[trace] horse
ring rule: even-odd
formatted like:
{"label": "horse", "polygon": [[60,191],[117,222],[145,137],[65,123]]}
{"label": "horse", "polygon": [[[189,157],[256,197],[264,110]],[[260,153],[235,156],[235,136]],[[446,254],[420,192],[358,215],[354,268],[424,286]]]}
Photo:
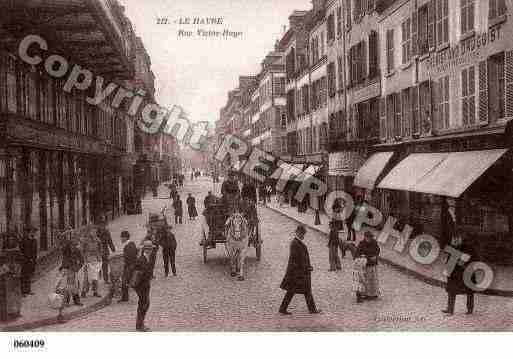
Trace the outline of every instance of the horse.
{"label": "horse", "polygon": [[243,269],[250,236],[250,231],[249,222],[242,213],[237,210],[229,217],[225,224],[225,229],[226,247],[231,266],[231,274],[233,277],[238,275],[238,280],[244,280],[244,269]]}

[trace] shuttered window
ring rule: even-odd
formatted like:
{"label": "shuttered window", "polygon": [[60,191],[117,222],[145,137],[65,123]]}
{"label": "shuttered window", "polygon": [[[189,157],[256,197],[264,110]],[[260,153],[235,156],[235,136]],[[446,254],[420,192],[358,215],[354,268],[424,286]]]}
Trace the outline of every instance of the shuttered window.
{"label": "shuttered window", "polygon": [[474,30],[474,0],[460,0],[460,4],[461,12],[460,10],[461,18],[461,33],[464,34],[473,30]]}
{"label": "shuttered window", "polygon": [[402,112],[401,99],[401,95],[400,93],[396,93],[395,95],[394,93],[394,102],[395,102],[394,106],[395,110],[394,129],[394,136],[402,137]]}
{"label": "shuttered window", "polygon": [[428,50],[435,47],[436,43],[436,0],[432,0],[428,3],[427,12],[427,32],[428,46]]}
{"label": "shuttered window", "polygon": [[369,101],[370,105],[368,122],[366,125],[366,130],[368,137],[373,138],[379,138],[380,130],[380,123],[379,102],[378,98],[374,98]]}
{"label": "shuttered window", "polygon": [[401,30],[402,36],[402,63],[404,64],[408,63],[411,59],[411,19],[409,18],[403,22],[401,27],[402,31]]}
{"label": "shuttered window", "polygon": [[387,130],[386,109],[386,100],[383,96],[379,101],[379,123],[380,139],[384,142],[387,138]]}
{"label": "shuttered window", "polygon": [[420,121],[419,110],[418,91],[419,91],[418,87],[412,87],[410,90],[410,99],[412,108],[411,115],[412,120],[411,123],[411,127],[412,135],[415,134],[419,134],[420,132]]}
{"label": "shuttered window", "polygon": [[[487,121],[494,122],[505,117],[505,69],[504,62],[505,58],[504,53],[499,53],[489,58],[487,67],[483,61],[482,70],[480,65],[479,83],[480,89],[480,121],[487,122]],[[483,119],[481,112],[484,112],[487,105],[488,109],[488,119],[483,115]],[[481,100],[481,93],[483,98]],[[487,90],[488,96],[486,93]]]}
{"label": "shuttered window", "polygon": [[410,90],[409,88],[402,91],[402,120],[403,136],[406,137],[410,137],[411,135],[411,110],[412,110],[410,98]]}
{"label": "shuttered window", "polygon": [[418,37],[418,50],[419,54],[426,54],[429,50],[428,24],[428,5],[424,5],[423,7],[419,8],[417,17],[418,21],[417,35]]}
{"label": "shuttered window", "polygon": [[476,120],[475,117],[476,110],[475,103],[476,105],[475,96],[475,68],[476,67],[472,66],[462,70],[461,76],[462,90],[462,98],[461,102],[462,106],[462,121],[464,126],[474,125]]}
{"label": "shuttered window", "polygon": [[386,134],[387,132],[387,138],[393,138],[394,132],[394,124],[395,110],[394,105],[395,107],[394,95],[392,94],[387,96],[386,107],[386,114],[387,112],[386,119],[387,129]]}
{"label": "shuttered window", "polygon": [[395,67],[394,62],[394,30],[390,28],[387,32],[386,44],[387,44],[386,52],[387,56],[387,70],[388,72],[392,72]]}
{"label": "shuttered window", "polygon": [[438,129],[445,129],[449,128],[449,76],[445,76],[438,81],[438,85],[436,88],[438,92],[436,96],[439,98],[438,104]]}
{"label": "shuttered window", "polygon": [[449,28],[448,5],[448,0],[437,0],[437,15],[436,19],[437,33],[437,40],[436,42],[438,46],[448,43],[449,39]]}
{"label": "shuttered window", "polygon": [[506,11],[506,1],[504,0],[489,0],[489,19],[494,19],[501,16],[505,15]]}
{"label": "shuttered window", "polygon": [[378,50],[379,52],[378,43],[378,35],[376,31],[372,31],[369,36],[369,77],[372,78],[379,75]]}

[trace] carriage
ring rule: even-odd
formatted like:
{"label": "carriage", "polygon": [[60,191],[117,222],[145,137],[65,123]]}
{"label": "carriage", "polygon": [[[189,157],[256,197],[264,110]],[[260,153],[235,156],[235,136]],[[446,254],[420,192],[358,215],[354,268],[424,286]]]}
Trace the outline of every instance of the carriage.
{"label": "carriage", "polygon": [[[229,256],[227,243],[229,242],[226,235],[227,231],[226,225],[231,215],[225,204],[222,203],[221,199],[217,198],[216,199],[215,203],[210,204],[208,210],[205,210],[203,217],[203,223],[202,238],[200,244],[202,246],[203,258],[205,264],[207,261],[207,253],[209,249],[216,248],[217,244],[224,244],[228,255]],[[260,235],[258,220],[254,225],[254,229],[249,232],[248,239],[248,247],[254,247],[256,251],[256,258],[259,262],[261,258],[262,246]]]}

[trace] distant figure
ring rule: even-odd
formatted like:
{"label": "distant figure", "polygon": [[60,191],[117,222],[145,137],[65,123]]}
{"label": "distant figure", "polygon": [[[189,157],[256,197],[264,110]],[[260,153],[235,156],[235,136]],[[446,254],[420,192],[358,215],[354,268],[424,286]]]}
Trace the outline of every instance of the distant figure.
{"label": "distant figure", "polygon": [[174,212],[175,220],[175,224],[182,224],[183,222],[183,204],[179,194],[178,193],[174,201],[173,202]]}
{"label": "distant figure", "polygon": [[165,275],[167,278],[169,274],[169,264],[171,264],[171,269],[174,277],[176,275],[175,256],[177,245],[176,239],[174,235],[171,230],[172,226],[167,224],[167,227],[161,229],[159,235],[159,244],[162,248],[163,261],[164,265]]}
{"label": "distant figure", "polygon": [[191,195],[193,194],[189,193],[186,202],[188,209],[189,220],[194,220],[198,215],[196,207],[196,199]]}

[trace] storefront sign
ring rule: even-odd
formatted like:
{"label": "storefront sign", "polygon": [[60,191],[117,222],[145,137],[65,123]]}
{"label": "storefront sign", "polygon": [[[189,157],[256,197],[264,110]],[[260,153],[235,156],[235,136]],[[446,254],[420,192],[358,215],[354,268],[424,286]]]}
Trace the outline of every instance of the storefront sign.
{"label": "storefront sign", "polygon": [[445,72],[455,67],[471,62],[479,57],[479,51],[501,38],[501,25],[499,24],[486,32],[472,36],[472,37],[459,42],[458,44],[443,51],[431,54],[426,64],[428,70],[434,73]]}
{"label": "storefront sign", "polygon": [[106,145],[101,142],[78,136],[66,133],[62,131],[55,131],[51,132],[44,130],[42,130],[19,123],[12,123],[8,125],[7,133],[10,139],[17,141],[22,141],[23,143],[32,144],[53,148],[63,148],[82,152],[95,153],[106,153]]}
{"label": "storefront sign", "polygon": [[329,153],[329,169],[328,174],[331,176],[355,176],[358,170],[364,163],[364,159],[361,155],[356,152],[352,152],[344,151],[345,152]]}

